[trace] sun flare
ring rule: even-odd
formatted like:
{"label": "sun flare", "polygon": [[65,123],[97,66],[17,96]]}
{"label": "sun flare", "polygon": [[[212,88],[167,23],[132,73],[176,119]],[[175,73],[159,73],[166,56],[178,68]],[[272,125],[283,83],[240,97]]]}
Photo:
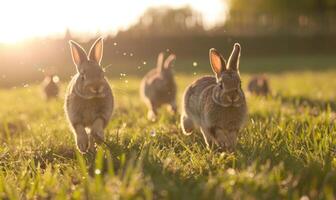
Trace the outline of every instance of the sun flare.
{"label": "sun flare", "polygon": [[197,0],[151,0],[133,1],[129,0],[119,1],[97,0],[92,2],[84,0],[60,0],[56,1],[44,0],[34,0],[30,1],[14,0],[9,1],[2,1],[0,5],[3,9],[0,13],[0,18],[7,20],[2,20],[2,24],[0,28],[0,43],[13,43],[34,37],[52,36],[64,34],[65,30],[69,28],[73,32],[81,34],[95,34],[98,32],[102,34],[112,34],[117,32],[122,29],[126,29],[131,25],[137,22],[138,18],[150,7],[169,6],[176,8],[184,6],[189,6],[202,14],[203,20],[205,27],[211,27],[225,20],[226,7],[222,0],[211,0],[207,1]]}

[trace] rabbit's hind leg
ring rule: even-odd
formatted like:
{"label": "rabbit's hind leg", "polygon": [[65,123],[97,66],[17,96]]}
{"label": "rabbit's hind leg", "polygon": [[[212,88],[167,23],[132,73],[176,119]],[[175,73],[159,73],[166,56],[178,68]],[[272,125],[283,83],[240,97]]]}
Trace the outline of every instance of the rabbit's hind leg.
{"label": "rabbit's hind leg", "polygon": [[185,114],[182,114],[181,117],[181,124],[182,130],[185,135],[191,135],[195,128],[193,121]]}

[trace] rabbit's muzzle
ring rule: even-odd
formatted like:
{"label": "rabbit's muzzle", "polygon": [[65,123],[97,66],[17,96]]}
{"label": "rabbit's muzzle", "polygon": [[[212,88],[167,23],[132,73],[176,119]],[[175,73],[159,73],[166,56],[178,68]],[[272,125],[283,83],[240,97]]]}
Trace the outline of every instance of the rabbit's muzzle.
{"label": "rabbit's muzzle", "polygon": [[98,97],[102,97],[106,96],[104,94],[105,85],[103,83],[97,82],[99,83],[92,83],[87,85],[86,87],[89,92],[94,96]]}
{"label": "rabbit's muzzle", "polygon": [[223,94],[223,99],[224,103],[226,106],[227,107],[233,106],[234,107],[240,107],[241,105],[241,99],[242,99],[240,90],[238,89],[233,89],[231,90],[225,91]]}
{"label": "rabbit's muzzle", "polygon": [[233,93],[232,91],[231,94],[227,94],[226,96],[227,100],[233,104],[239,101],[240,99],[240,95],[236,92]]}

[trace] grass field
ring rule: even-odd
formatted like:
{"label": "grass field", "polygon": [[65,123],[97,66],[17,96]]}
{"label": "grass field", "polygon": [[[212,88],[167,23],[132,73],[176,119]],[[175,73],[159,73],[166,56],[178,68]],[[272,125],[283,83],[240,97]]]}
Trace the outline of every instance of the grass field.
{"label": "grass field", "polygon": [[[173,116],[165,109],[160,109],[160,117],[155,124],[146,120],[146,109],[138,94],[139,79],[126,76],[111,81],[117,105],[111,121],[105,133],[108,146],[103,145],[94,152],[81,156],[76,150],[73,138],[65,119],[63,109],[63,99],[46,103],[41,97],[40,88],[35,85],[0,91],[0,199],[301,199],[336,199],[336,71],[331,70],[322,72],[295,72],[270,75],[273,96],[267,98],[247,97],[249,108],[249,120],[241,134],[236,152],[231,154],[207,151],[200,133],[185,137],[180,130],[179,116]],[[199,75],[178,75],[176,78],[179,90],[179,103],[184,88]],[[243,75],[243,83],[246,87],[249,77]]]}

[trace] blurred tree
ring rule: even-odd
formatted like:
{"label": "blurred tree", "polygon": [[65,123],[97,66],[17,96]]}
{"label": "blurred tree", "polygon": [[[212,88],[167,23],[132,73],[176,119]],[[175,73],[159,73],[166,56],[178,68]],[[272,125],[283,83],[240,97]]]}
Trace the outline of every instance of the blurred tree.
{"label": "blurred tree", "polygon": [[227,0],[230,7],[229,15],[229,19],[226,24],[227,31],[236,34],[246,34],[250,35],[257,34],[279,33],[292,34],[331,34],[336,32],[334,27],[336,16],[336,0]]}
{"label": "blurred tree", "polygon": [[189,7],[185,7],[177,9],[175,9],[168,7],[162,7],[158,8],[151,8],[147,10],[139,20],[138,23],[128,29],[127,32],[123,32],[120,34],[124,34],[136,36],[143,36],[147,35],[154,36],[156,35],[161,36],[165,36],[184,35],[193,34],[204,33],[204,31],[201,14],[193,10]]}
{"label": "blurred tree", "polygon": [[334,0],[278,0],[228,0],[229,2],[230,8],[233,13],[238,11],[245,12],[252,12],[256,13],[267,12],[272,12],[279,13],[284,11],[293,12],[312,12],[336,10],[336,1]]}

